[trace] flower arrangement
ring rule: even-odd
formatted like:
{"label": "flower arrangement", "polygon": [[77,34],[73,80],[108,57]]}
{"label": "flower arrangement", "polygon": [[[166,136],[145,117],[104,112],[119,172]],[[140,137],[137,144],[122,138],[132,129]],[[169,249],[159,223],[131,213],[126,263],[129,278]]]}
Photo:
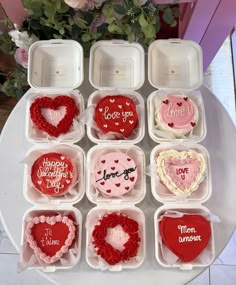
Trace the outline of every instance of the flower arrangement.
{"label": "flower arrangement", "polygon": [[10,96],[21,96],[25,91],[27,87],[27,83],[26,76],[27,72],[28,50],[31,44],[37,40],[60,39],[72,39],[81,43],[84,49],[85,56],[89,55],[90,48],[92,44],[99,40],[119,38],[127,40],[130,42],[138,41],[145,49],[149,46],[151,42],[155,40],[163,22],[172,27],[176,26],[179,13],[178,6],[174,5],[179,0],[173,0],[173,4],[165,4],[159,5],[157,0],[87,0],[22,0],[23,5],[29,15],[24,21],[21,27],[15,26],[8,22],[8,26],[11,30],[9,33],[5,32],[0,36],[0,48],[6,53],[14,55],[17,64],[15,71],[9,74],[5,74],[6,79],[4,84],[0,85],[1,91]]}

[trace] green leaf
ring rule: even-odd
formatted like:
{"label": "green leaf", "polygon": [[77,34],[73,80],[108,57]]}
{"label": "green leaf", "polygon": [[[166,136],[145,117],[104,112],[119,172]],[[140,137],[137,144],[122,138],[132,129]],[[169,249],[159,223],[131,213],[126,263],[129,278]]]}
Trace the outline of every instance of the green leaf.
{"label": "green leaf", "polygon": [[106,23],[111,24],[114,20],[113,15],[112,17],[108,17],[106,20]]}
{"label": "green leaf", "polygon": [[175,19],[172,24],[171,23],[170,27],[176,27],[177,23],[177,21]]}
{"label": "green leaf", "polygon": [[168,24],[172,24],[174,21],[174,17],[173,17],[171,8],[168,8],[164,11],[163,16],[163,20]]}
{"label": "green leaf", "polygon": [[171,4],[176,4],[180,1],[178,0],[173,0],[173,3]]}
{"label": "green leaf", "polygon": [[88,33],[84,33],[81,38],[83,42],[89,42],[91,39],[91,35]]}
{"label": "green leaf", "polygon": [[179,17],[180,13],[179,8],[177,7],[173,7],[172,9],[172,13],[174,17]]}
{"label": "green leaf", "polygon": [[115,12],[121,15],[125,15],[127,12],[127,11],[124,6],[120,5],[115,5],[114,8]]}
{"label": "green leaf", "polygon": [[64,27],[62,27],[61,29],[60,27],[59,33],[62,35],[64,35],[65,31]]}
{"label": "green leaf", "polygon": [[129,43],[133,43],[135,40],[135,34],[132,32],[128,34],[128,39]]}
{"label": "green leaf", "polygon": [[147,39],[151,39],[155,37],[156,35],[156,31],[154,25],[149,24],[148,26],[144,28],[143,26],[142,29],[142,30],[144,34]]}
{"label": "green leaf", "polygon": [[109,17],[113,15],[114,11],[113,7],[108,5],[105,5],[102,10],[103,14],[107,17]]}
{"label": "green leaf", "polygon": [[148,23],[144,15],[145,14],[141,14],[139,18],[139,22],[140,26],[145,28],[146,27],[148,26]]}
{"label": "green leaf", "polygon": [[87,23],[82,19],[78,18],[77,21],[77,26],[81,29],[87,29]]}

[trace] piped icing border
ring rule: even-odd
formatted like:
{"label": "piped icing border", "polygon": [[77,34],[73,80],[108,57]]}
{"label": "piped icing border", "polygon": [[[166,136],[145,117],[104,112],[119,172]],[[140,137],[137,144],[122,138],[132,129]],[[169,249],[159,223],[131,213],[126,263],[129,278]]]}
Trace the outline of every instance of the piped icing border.
{"label": "piped icing border", "polygon": [[[62,217],[61,215],[53,216],[48,216],[40,215],[42,216],[32,218],[31,221],[28,222],[26,226],[25,233],[25,238],[29,245],[33,250],[35,254],[36,255],[47,264],[51,264],[55,262],[61,258],[68,250],[74,240],[75,236],[75,229],[74,222],[66,216]],[[54,256],[49,256],[44,253],[37,245],[37,244],[32,235],[32,229],[36,224],[41,223],[46,223],[50,225],[53,225],[57,223],[57,222],[61,222],[68,226],[68,230],[69,228],[69,233],[64,245],[61,248]]]}
{"label": "piped icing border", "polygon": [[[156,159],[156,168],[157,174],[162,182],[168,189],[170,191],[176,195],[183,195],[187,196],[191,195],[191,193],[197,190],[199,186],[200,183],[204,180],[206,171],[206,164],[204,156],[200,153],[197,152],[193,150],[183,151],[177,151],[173,149],[163,151],[159,153],[158,157]],[[165,166],[165,161],[168,159],[181,159],[179,160],[190,159],[188,158],[197,159],[200,163],[200,167],[199,172],[196,176],[194,180],[189,187],[182,190],[176,185],[171,177],[167,174]]]}

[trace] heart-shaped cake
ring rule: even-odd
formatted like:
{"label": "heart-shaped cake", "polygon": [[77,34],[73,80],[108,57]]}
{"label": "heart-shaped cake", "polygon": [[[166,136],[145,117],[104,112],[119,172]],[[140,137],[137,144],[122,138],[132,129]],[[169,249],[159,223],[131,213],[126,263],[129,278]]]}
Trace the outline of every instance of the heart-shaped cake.
{"label": "heart-shaped cake", "polygon": [[195,126],[198,122],[199,114],[198,108],[194,101],[187,97],[176,94],[170,94],[161,103],[155,112],[155,121],[159,129],[173,134],[177,137],[181,137],[185,135],[191,131]]}
{"label": "heart-shaped cake", "polygon": [[113,213],[104,216],[98,223],[94,228],[92,234],[92,243],[96,251],[97,255],[101,256],[109,265],[114,265],[128,260],[136,256],[138,252],[139,244],[141,240],[139,234],[139,226],[138,222],[132,219],[125,215],[118,213],[113,212]]}
{"label": "heart-shaped cake", "polygon": [[104,195],[109,196],[114,196],[118,197],[123,195],[129,192],[134,186],[137,180],[138,175],[137,166],[134,161],[131,157],[121,152],[111,152],[100,156],[95,163],[95,166],[92,172],[92,177],[91,177],[93,185]]}
{"label": "heart-shaped cake", "polygon": [[202,216],[198,215],[186,214],[179,218],[165,217],[159,222],[159,231],[163,242],[180,260],[185,262],[189,262],[195,259],[207,246],[209,242],[211,235],[211,227],[209,221]]}
{"label": "heart-shaped cake", "polygon": [[200,183],[204,180],[206,172],[206,164],[203,154],[199,153],[194,150],[184,151],[177,151],[173,149],[169,149],[171,150],[161,151],[156,159],[157,173],[161,181],[167,188],[170,191],[176,195],[184,195],[186,196],[191,195],[192,192],[198,189]]}
{"label": "heart-shaped cake", "polygon": [[44,132],[53,137],[57,137],[62,134],[65,134],[69,132],[73,124],[73,119],[79,114],[79,110],[73,98],[65,95],[61,95],[54,98],[46,97],[48,96],[38,98],[34,100],[30,107],[30,117],[33,122],[38,129]]}
{"label": "heart-shaped cake", "polygon": [[104,134],[111,132],[117,133],[125,137],[129,137],[133,131],[136,126],[138,121],[138,117],[135,104],[133,100],[125,96],[121,95],[114,95],[112,96],[110,95],[103,98],[97,103],[95,111],[95,120],[98,127]]}
{"label": "heart-shaped cake", "polygon": [[27,222],[25,232],[25,238],[30,247],[33,249],[35,255],[46,263],[51,264],[55,262],[61,258],[65,253],[67,253],[73,242],[77,233],[75,233],[76,229],[73,220],[72,220],[66,216],[59,215],[55,216],[48,216],[40,215],[42,216],[32,218],[31,220]]}
{"label": "heart-shaped cake", "polygon": [[63,195],[66,193],[76,180],[77,174],[76,168],[72,162],[70,158],[60,153],[46,153],[38,158],[33,164],[31,171],[31,178],[32,182],[38,191],[45,195],[52,196],[58,196]]}

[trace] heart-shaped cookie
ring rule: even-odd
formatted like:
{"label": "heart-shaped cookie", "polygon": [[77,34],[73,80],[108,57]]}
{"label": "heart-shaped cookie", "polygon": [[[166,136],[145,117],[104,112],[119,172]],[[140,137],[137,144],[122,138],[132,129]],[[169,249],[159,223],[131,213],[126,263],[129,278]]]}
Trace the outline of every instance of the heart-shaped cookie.
{"label": "heart-shaped cookie", "polygon": [[64,195],[74,183],[77,177],[76,167],[75,167],[70,158],[60,153],[46,153],[38,158],[34,163],[31,169],[31,179],[33,183],[37,190],[43,194],[50,196],[57,196]]}
{"label": "heart-shaped cookie", "polygon": [[185,214],[180,218],[164,217],[159,223],[159,230],[163,243],[181,260],[185,262],[189,262],[195,259],[207,246],[209,242],[211,235],[211,227],[209,222],[203,216],[199,215],[189,215]]}
{"label": "heart-shaped cookie", "polygon": [[112,132],[120,134],[125,137],[130,136],[136,126],[138,121],[138,117],[135,104],[133,100],[125,96],[120,95],[116,95],[110,96],[110,95],[101,99],[98,103],[95,110],[95,120],[97,125],[101,131],[105,134],[109,132]]}
{"label": "heart-shaped cookie", "polygon": [[58,216],[45,216],[41,215],[43,216],[35,217],[27,223],[25,231],[25,238],[29,245],[33,250],[36,256],[48,264],[52,264],[61,258],[69,249],[73,242],[75,238],[75,226],[73,221],[66,216],[56,215]]}
{"label": "heart-shaped cookie", "polygon": [[156,160],[157,169],[157,173],[160,178],[161,182],[167,187],[167,189],[176,195],[184,195],[186,196],[191,195],[192,192],[198,189],[199,185],[203,180],[205,176],[206,168],[206,164],[203,154],[199,153],[194,150],[184,151],[177,151],[173,149],[160,152]]}
{"label": "heart-shaped cookie", "polygon": [[[37,128],[53,137],[57,137],[62,134],[66,134],[71,128],[73,123],[73,119],[80,113],[73,98],[65,95],[61,95],[54,98],[46,97],[42,97],[38,98],[31,104],[30,109],[30,115],[31,119]],[[50,113],[53,118],[47,120],[47,118],[50,114],[48,111],[45,117],[45,110],[54,110]],[[61,108],[64,107],[65,109],[65,115],[60,119],[62,112]],[[53,122],[57,122],[56,125],[53,125]],[[59,121],[58,119],[59,116]]]}
{"label": "heart-shaped cookie", "polygon": [[112,152],[99,156],[95,164],[92,177],[92,182],[95,187],[103,194],[107,196],[119,197],[129,192],[134,186],[137,180],[138,175],[137,166],[132,158],[121,152]]}

